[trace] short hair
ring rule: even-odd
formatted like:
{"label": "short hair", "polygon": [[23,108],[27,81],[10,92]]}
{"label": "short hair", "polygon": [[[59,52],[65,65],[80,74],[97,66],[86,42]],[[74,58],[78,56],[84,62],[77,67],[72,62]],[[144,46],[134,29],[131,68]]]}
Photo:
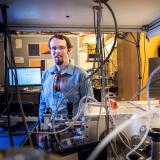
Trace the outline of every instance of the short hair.
{"label": "short hair", "polygon": [[65,40],[67,45],[67,49],[68,47],[69,49],[73,47],[68,37],[65,36],[60,34],[56,34],[54,35],[49,39],[48,44],[48,46],[51,50],[50,44],[51,40],[55,38],[58,39]]}

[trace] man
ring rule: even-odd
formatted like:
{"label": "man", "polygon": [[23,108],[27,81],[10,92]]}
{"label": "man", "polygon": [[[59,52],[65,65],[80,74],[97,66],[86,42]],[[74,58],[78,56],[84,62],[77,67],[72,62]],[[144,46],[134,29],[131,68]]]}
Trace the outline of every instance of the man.
{"label": "man", "polygon": [[58,109],[58,114],[63,115],[65,118],[67,115],[67,103],[73,104],[73,117],[77,112],[80,99],[84,96],[93,96],[93,91],[91,85],[91,81],[87,80],[78,87],[74,88],[69,94],[67,94],[73,86],[75,86],[87,78],[87,73],[83,70],[76,66],[70,63],[70,58],[71,50],[72,46],[70,41],[66,36],[62,35],[55,35],[50,38],[48,43],[51,53],[51,55],[55,63],[52,67],[46,70],[42,77],[42,87],[40,101],[39,112],[39,116],[40,120],[42,119],[43,115],[46,111],[47,108],[52,110],[52,115],[54,116],[56,112],[56,108],[58,103],[60,103],[62,99],[64,99]]}

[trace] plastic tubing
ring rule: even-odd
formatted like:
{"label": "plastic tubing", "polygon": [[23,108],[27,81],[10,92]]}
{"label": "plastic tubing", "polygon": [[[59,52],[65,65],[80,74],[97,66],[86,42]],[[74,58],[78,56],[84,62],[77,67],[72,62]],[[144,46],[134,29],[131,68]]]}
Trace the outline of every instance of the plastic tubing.
{"label": "plastic tubing", "polygon": [[160,111],[160,109],[157,109],[149,111],[143,113],[140,115],[134,114],[131,118],[127,120],[123,123],[117,127],[104,138],[97,146],[93,151],[89,157],[88,156],[87,160],[95,160],[96,158],[105,146],[115,137],[124,129],[133,122],[135,122],[133,121],[137,118],[147,117],[146,116],[148,117],[149,115],[153,115],[152,114]]}
{"label": "plastic tubing", "polygon": [[[131,160],[129,158],[129,154],[130,155],[134,152],[142,145],[146,138],[148,134],[150,128],[151,122],[151,115],[148,115],[148,121],[146,131],[143,137],[139,143],[129,152],[127,153],[126,158],[127,160]],[[149,112],[151,109],[150,102],[149,93],[149,89],[151,81],[155,74],[160,70],[160,66],[158,66],[151,74],[149,77],[149,79],[147,83],[147,89],[146,87],[147,91],[147,96],[148,110]]]}
{"label": "plastic tubing", "polygon": [[[128,149],[132,150],[132,148],[127,144],[126,143],[123,139],[119,133],[118,135],[119,137],[122,142]],[[113,117],[111,113],[111,117],[113,121],[113,123],[115,126],[116,128],[117,126],[114,116]],[[127,140],[128,141],[129,141],[126,136],[123,132],[121,132],[123,135],[123,137],[124,135]],[[143,156],[141,154],[135,151],[136,154],[140,156]]]}
{"label": "plastic tubing", "polygon": [[160,66],[158,66],[151,74],[147,83],[147,99],[148,107],[148,111],[138,116],[136,115],[134,115],[129,119],[120,125],[107,135],[98,145],[93,151],[89,157],[88,156],[87,160],[94,160],[106,145],[117,135],[125,128],[131,123],[133,122],[135,118],[140,118],[146,116],[148,117],[148,122],[146,131],[142,139],[137,146],[135,146],[128,154],[127,152],[126,158],[129,160],[129,155],[133,153],[134,151],[135,153],[135,150],[139,148],[146,138],[148,134],[149,129],[151,122],[151,116],[152,114],[160,111],[160,110],[154,109],[156,110],[151,110],[150,104],[149,93],[149,87],[152,79],[155,74],[160,70]]}
{"label": "plastic tubing", "polygon": [[[98,101],[94,98],[89,96],[86,96],[82,97],[79,103],[80,105],[80,109],[79,109],[77,114],[73,117],[73,122],[69,122],[71,123],[68,125],[69,126],[61,130],[57,131],[54,130],[54,131],[49,134],[56,134],[64,132],[70,128],[74,125],[74,121],[75,121],[79,118],[81,114],[84,110],[84,108],[88,105],[85,105],[88,100],[93,100],[91,101],[96,102]],[[82,104],[85,99],[85,103],[83,106]]]}
{"label": "plastic tubing", "polygon": [[82,113],[83,113],[85,108],[87,105],[85,104],[89,101],[96,102],[98,102],[96,99],[90,96],[85,96],[83,97],[82,97],[79,103],[79,106],[77,114],[71,119],[75,120],[79,120],[78,119]]}

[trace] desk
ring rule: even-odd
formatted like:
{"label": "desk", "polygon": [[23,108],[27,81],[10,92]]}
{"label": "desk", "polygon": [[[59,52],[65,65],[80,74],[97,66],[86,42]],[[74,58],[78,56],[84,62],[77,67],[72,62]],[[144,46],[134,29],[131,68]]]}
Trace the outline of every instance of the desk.
{"label": "desk", "polygon": [[[34,105],[39,105],[40,93],[40,91],[36,91],[28,90],[29,91],[24,91],[20,92],[21,97],[22,101],[28,101],[33,102]],[[17,101],[18,100],[17,95],[17,93],[14,93],[14,101]]]}
{"label": "desk", "polygon": [[[22,103],[24,111],[27,115],[38,116],[39,106],[40,95],[40,91],[22,91],[24,92],[20,92]],[[17,93],[13,93],[13,99],[10,106],[10,112],[13,113],[11,112],[17,113],[18,116],[18,113],[20,113],[19,103],[18,102]],[[0,92],[0,113],[4,110],[6,106],[2,104],[5,102],[4,93],[4,92]],[[9,94],[9,98],[10,96],[12,94]]]}
{"label": "desk", "polygon": [[[15,133],[13,135],[13,139],[14,147],[19,147],[23,145],[26,141],[27,140],[27,136],[26,131],[24,127],[24,125],[22,122],[17,124],[13,126],[12,127],[12,132],[14,131]],[[7,127],[0,127],[0,149],[7,149],[11,147],[9,137],[9,133],[7,133],[8,131]],[[37,123],[38,122],[28,122],[28,127],[30,132],[31,131],[36,127]]]}
{"label": "desk", "polygon": [[[40,90],[39,91],[37,90],[29,90],[27,91],[20,91],[20,94],[23,101],[23,99],[26,100],[30,100],[31,99],[35,104],[39,104]],[[0,103],[4,102],[4,98],[5,94],[4,96],[4,90],[3,93],[1,90],[0,93]],[[9,97],[12,93],[14,97],[14,100],[17,100],[17,93],[15,92],[11,93],[10,91],[9,93]]]}

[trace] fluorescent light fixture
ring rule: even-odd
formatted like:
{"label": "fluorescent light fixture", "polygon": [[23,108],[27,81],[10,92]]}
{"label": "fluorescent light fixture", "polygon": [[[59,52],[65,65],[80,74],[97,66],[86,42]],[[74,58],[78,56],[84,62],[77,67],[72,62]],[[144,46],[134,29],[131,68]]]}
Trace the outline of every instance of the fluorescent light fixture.
{"label": "fluorescent light fixture", "polygon": [[160,34],[160,18],[157,19],[148,25],[144,27],[147,29],[147,38],[152,38],[152,37],[157,35]]}

